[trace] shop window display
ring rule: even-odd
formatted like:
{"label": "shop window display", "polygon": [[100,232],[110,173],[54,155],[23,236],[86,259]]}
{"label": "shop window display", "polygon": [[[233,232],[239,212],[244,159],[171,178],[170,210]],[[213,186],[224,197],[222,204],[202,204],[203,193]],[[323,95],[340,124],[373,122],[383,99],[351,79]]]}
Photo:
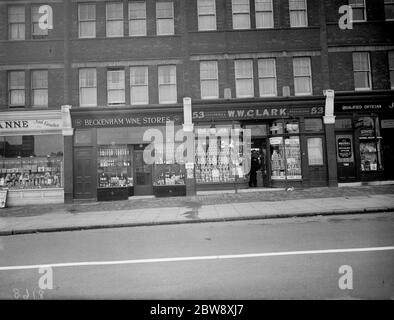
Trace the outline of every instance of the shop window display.
{"label": "shop window display", "polygon": [[181,156],[177,156],[176,153],[178,149],[176,145],[174,145],[173,148],[168,148],[173,150],[174,157],[172,160],[169,156],[168,160],[163,154],[165,150],[165,146],[156,149],[156,160],[154,166],[154,175],[153,186],[158,186],[185,185],[185,174],[186,176],[185,168],[185,164],[181,161],[176,161],[177,159],[181,159]]}
{"label": "shop window display", "polygon": [[62,136],[58,135],[38,135],[36,136],[28,136],[0,137],[0,187],[4,187],[11,190],[26,189],[55,188],[59,188],[63,187],[63,149]]}
{"label": "shop window display", "polygon": [[378,118],[370,117],[362,117],[358,119],[357,125],[359,126],[360,134],[360,159],[361,171],[365,172],[383,170],[382,160],[381,143],[380,130]]}

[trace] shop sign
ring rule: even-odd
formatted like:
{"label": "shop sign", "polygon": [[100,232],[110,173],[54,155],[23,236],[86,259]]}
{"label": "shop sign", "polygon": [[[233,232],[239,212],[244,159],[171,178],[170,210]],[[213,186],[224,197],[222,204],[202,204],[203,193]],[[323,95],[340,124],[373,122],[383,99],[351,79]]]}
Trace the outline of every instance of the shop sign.
{"label": "shop sign", "polygon": [[0,131],[5,131],[16,130],[14,131],[23,130],[45,130],[62,129],[62,119],[39,119],[37,120],[5,120],[7,121],[0,120]]}
{"label": "shop sign", "polygon": [[195,107],[192,115],[194,121],[231,120],[263,119],[274,119],[283,118],[291,116],[308,115],[324,115],[324,106],[302,107],[291,106],[293,107],[284,106],[274,107],[270,106],[264,107],[256,106],[258,107],[244,108],[222,108],[222,110],[212,107],[209,108],[213,110],[199,110]]}
{"label": "shop sign", "polygon": [[375,103],[345,104],[339,104],[335,105],[335,111],[338,112],[362,112],[366,111],[375,112],[381,112],[394,111],[394,102],[387,102],[385,103]]}
{"label": "shop sign", "polygon": [[349,138],[339,138],[337,142],[338,144],[338,157],[342,159],[348,159],[352,158],[352,148],[351,139]]}
{"label": "shop sign", "polygon": [[91,115],[90,117],[85,117],[77,115],[72,117],[73,125],[74,128],[82,128],[105,127],[118,127],[149,126],[163,126],[170,122],[174,122],[175,125],[181,125],[183,120],[181,115],[172,114],[168,114],[164,115],[158,113],[154,115],[140,114],[123,114],[116,116],[100,116],[100,114]]}
{"label": "shop sign", "polygon": [[381,121],[381,128],[383,129],[394,128],[394,119],[385,119]]}
{"label": "shop sign", "polygon": [[270,141],[270,145],[278,145],[282,144],[283,138],[281,137],[272,137],[268,140]]}

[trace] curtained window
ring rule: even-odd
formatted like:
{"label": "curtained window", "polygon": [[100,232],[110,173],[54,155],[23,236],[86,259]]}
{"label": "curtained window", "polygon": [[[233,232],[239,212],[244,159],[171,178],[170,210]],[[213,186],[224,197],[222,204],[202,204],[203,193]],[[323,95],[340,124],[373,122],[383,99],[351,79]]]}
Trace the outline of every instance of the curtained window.
{"label": "curtained window", "polygon": [[312,89],[311,66],[310,57],[303,57],[301,58],[294,58],[293,61],[294,84],[295,88],[295,95],[312,95]]}
{"label": "curtained window", "polygon": [[157,35],[173,35],[174,33],[174,13],[173,2],[157,2],[156,5],[156,21]]}
{"label": "curtained window", "polygon": [[146,2],[139,2],[141,1],[136,2],[132,1],[134,2],[129,2],[129,35],[132,36],[144,36],[147,34],[146,23]]}
{"label": "curtained window", "polygon": [[215,0],[198,0],[197,4],[198,6],[198,31],[216,30],[216,9]]}
{"label": "curtained window", "polygon": [[25,38],[25,7],[23,6],[9,6],[8,9],[8,20],[9,40],[24,40]]}
{"label": "curtained window", "polygon": [[123,3],[121,2],[119,2],[114,3],[107,3],[106,8],[106,36],[109,37],[121,37],[124,35],[123,12]]}
{"label": "curtained window", "polygon": [[353,62],[354,80],[355,90],[368,90],[372,89],[371,81],[371,77],[370,60],[368,52],[354,52],[353,55]]}
{"label": "curtained window", "polygon": [[95,4],[79,4],[78,6],[79,28],[79,38],[95,38],[96,36],[96,8]]}
{"label": "curtained window", "polygon": [[96,69],[92,68],[79,69],[79,83],[80,105],[83,106],[97,106],[97,86],[96,73]]}
{"label": "curtained window", "polygon": [[32,100],[33,106],[48,106],[48,71],[46,70],[35,70],[31,72],[32,84]]}
{"label": "curtained window", "polygon": [[236,98],[250,97],[254,97],[253,74],[253,60],[235,60],[235,69],[236,91]]}
{"label": "curtained window", "polygon": [[165,104],[166,103],[177,103],[176,70],[176,66],[169,65],[167,66],[158,66],[159,86],[159,103]]}
{"label": "curtained window", "polygon": [[290,26],[293,27],[307,27],[308,23],[307,14],[307,7],[306,0],[289,0],[290,22]]}
{"label": "curtained window", "polygon": [[148,67],[144,66],[130,67],[130,74],[131,96],[131,104],[134,105],[149,104],[148,76]]}
{"label": "curtained window", "polygon": [[258,59],[259,85],[259,91],[261,97],[268,96],[277,96],[276,67],[275,59],[270,58],[268,59]]}
{"label": "curtained window", "polygon": [[9,103],[10,107],[23,107],[25,104],[25,72],[23,71],[11,71],[8,73],[9,93]]}
{"label": "curtained window", "polygon": [[200,64],[200,69],[201,99],[215,99],[219,98],[218,79],[218,65],[217,61],[201,61]]}
{"label": "curtained window", "polygon": [[250,29],[250,13],[249,0],[232,0],[232,9],[233,25],[233,29]]}
{"label": "curtained window", "polygon": [[255,7],[256,23],[256,27],[257,29],[264,28],[273,28],[274,26],[273,11],[273,5],[272,0],[255,0]]}

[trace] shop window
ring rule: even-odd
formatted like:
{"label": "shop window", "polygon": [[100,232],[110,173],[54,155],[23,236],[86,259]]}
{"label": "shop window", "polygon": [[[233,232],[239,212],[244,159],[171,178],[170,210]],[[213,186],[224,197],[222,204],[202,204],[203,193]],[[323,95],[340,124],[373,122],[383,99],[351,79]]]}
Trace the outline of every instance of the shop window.
{"label": "shop window", "polygon": [[159,94],[159,103],[163,104],[170,103],[177,103],[177,93],[176,70],[176,66],[169,65],[171,66],[159,66],[158,69]]}
{"label": "shop window", "polygon": [[132,36],[144,36],[147,34],[146,27],[146,2],[132,1],[134,2],[129,2],[129,35]]}
{"label": "shop window", "polygon": [[305,121],[305,131],[308,132],[322,132],[323,130],[323,126],[322,119],[314,118],[309,118],[311,119],[306,118]]}
{"label": "shop window", "polygon": [[276,66],[275,59],[258,59],[259,87],[260,97],[271,96],[276,96],[277,94]]}
{"label": "shop window", "polygon": [[63,137],[60,135],[38,135],[36,136],[4,137],[0,137],[0,187],[6,187],[10,189],[31,189],[54,188],[63,187]]}
{"label": "shop window", "polygon": [[338,130],[349,130],[353,128],[353,124],[352,119],[348,118],[345,119],[341,118],[337,118],[335,122],[335,129]]}
{"label": "shop window", "polygon": [[307,27],[308,23],[307,14],[307,7],[306,0],[289,0],[290,22],[290,26],[293,27]]}
{"label": "shop window", "polygon": [[39,24],[39,20],[41,16],[41,15],[39,12],[39,10],[40,6],[32,6],[31,8],[31,12],[32,18],[31,16],[32,22],[32,35],[33,39],[42,38],[44,38],[48,36],[48,29],[44,29],[40,28]]}
{"label": "shop window", "polygon": [[9,40],[24,40],[25,38],[25,7],[23,6],[9,6],[8,9],[8,36]]}
{"label": "shop window", "polygon": [[385,10],[385,17],[387,21],[389,21],[394,20],[394,0],[384,0]]}
{"label": "shop window", "polygon": [[197,4],[198,8],[198,30],[201,31],[216,30],[216,7],[215,0],[198,0]]}
{"label": "shop window", "polygon": [[114,105],[115,104],[124,104],[125,102],[125,75],[124,70],[108,70],[107,73],[107,94],[108,104]]}
{"label": "shop window", "polygon": [[355,90],[371,90],[372,88],[371,72],[370,61],[370,57],[368,52],[353,52],[353,64],[354,78],[354,82]]}
{"label": "shop window", "polygon": [[249,0],[232,0],[232,11],[233,25],[233,29],[249,29],[250,27],[250,13]]}
{"label": "shop window", "polygon": [[274,27],[273,10],[273,5],[272,0],[255,0],[255,6],[256,24],[256,28],[259,29],[272,28]]}
{"label": "shop window", "polygon": [[139,105],[148,104],[149,102],[148,76],[148,67],[144,66],[139,67],[131,67],[130,69],[131,101],[131,105]]}
{"label": "shop window", "polygon": [[107,3],[106,6],[106,36],[109,37],[123,37],[124,33],[123,12],[123,3],[121,2],[117,2],[113,3]]}
{"label": "shop window", "polygon": [[96,69],[92,68],[79,69],[79,90],[80,102],[80,106],[97,106],[97,80]]}
{"label": "shop window", "polygon": [[219,98],[218,77],[218,65],[217,61],[201,61],[200,64],[200,70],[201,92],[201,99],[215,99]]}
{"label": "shop window", "polygon": [[285,133],[288,134],[294,134],[299,133],[299,125],[298,120],[286,120],[285,123]]}
{"label": "shop window", "polygon": [[308,157],[308,163],[310,166],[317,165],[323,165],[323,143],[322,138],[309,138],[307,139]]}
{"label": "shop window", "polygon": [[295,90],[295,95],[312,95],[312,83],[311,66],[311,62],[309,57],[301,57],[299,58],[294,58],[293,61],[294,86]]}
{"label": "shop window", "polygon": [[174,33],[174,11],[173,2],[157,2],[156,5],[156,21],[157,35],[173,35]]}
{"label": "shop window", "polygon": [[235,60],[235,69],[236,91],[236,98],[254,97],[253,74],[253,60]]}
{"label": "shop window", "polygon": [[96,36],[96,5],[94,4],[79,4],[78,7],[79,30],[79,38],[95,38]]}
{"label": "shop window", "polygon": [[25,103],[25,71],[10,71],[8,74],[9,96],[9,106],[12,107],[24,107]]}
{"label": "shop window", "polygon": [[391,88],[393,91],[394,87],[394,51],[390,51],[388,54],[389,66],[390,78]]}
{"label": "shop window", "polygon": [[349,5],[351,6],[353,14],[353,22],[361,22],[366,21],[366,9],[365,0],[349,0]]}
{"label": "shop window", "polygon": [[361,171],[365,172],[383,170],[382,159],[381,142],[379,121],[377,117],[360,117],[357,122],[357,126],[359,130],[360,148]]}
{"label": "shop window", "polygon": [[31,72],[32,82],[32,99],[33,107],[47,107],[48,105],[48,71],[46,70],[35,70]]}

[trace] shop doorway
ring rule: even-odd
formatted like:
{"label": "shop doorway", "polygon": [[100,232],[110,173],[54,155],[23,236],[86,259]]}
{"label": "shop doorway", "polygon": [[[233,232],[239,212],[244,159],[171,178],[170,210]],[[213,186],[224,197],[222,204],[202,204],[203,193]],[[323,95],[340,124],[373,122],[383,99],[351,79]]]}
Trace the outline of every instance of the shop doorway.
{"label": "shop doorway", "polygon": [[134,195],[138,196],[145,195],[153,195],[152,176],[152,165],[144,162],[143,154],[145,145],[135,145],[134,148],[133,158],[134,166],[134,175],[135,179],[134,188]]}
{"label": "shop doorway", "polygon": [[357,173],[356,169],[354,152],[353,135],[349,134],[337,134],[336,137],[337,164],[338,180],[340,182],[351,182],[357,180]]}
{"label": "shop doorway", "polygon": [[259,168],[256,174],[257,186],[255,187],[269,187],[269,179],[268,156],[267,139],[263,138],[264,139],[252,139],[251,151],[252,155],[258,156],[257,157],[259,164]]}
{"label": "shop doorway", "polygon": [[383,160],[384,174],[384,178],[388,180],[394,180],[394,165],[393,167],[394,161],[394,139],[392,138],[394,133],[394,129],[390,128],[384,128],[386,129],[382,129],[383,143]]}
{"label": "shop doorway", "polygon": [[74,199],[94,199],[96,196],[96,187],[95,183],[96,179],[95,173],[96,165],[94,162],[95,157],[93,154],[93,147],[76,147],[74,154]]}

